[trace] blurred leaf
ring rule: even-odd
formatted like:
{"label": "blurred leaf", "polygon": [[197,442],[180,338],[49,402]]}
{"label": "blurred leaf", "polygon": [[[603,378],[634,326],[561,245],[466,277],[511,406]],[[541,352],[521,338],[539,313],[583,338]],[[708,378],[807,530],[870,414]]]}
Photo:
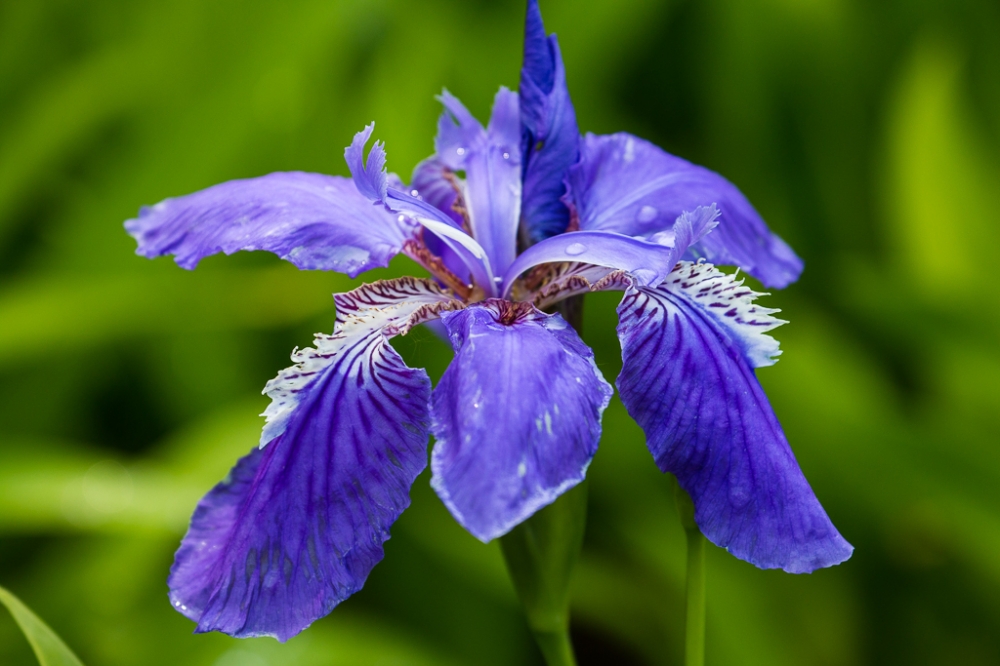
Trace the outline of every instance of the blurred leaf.
{"label": "blurred leaf", "polygon": [[977,279],[989,279],[1000,252],[995,227],[1000,196],[1000,174],[995,158],[982,149],[985,142],[970,119],[962,85],[965,57],[955,46],[939,37],[926,37],[918,41],[899,80],[888,118],[889,170],[887,211],[899,259],[914,283],[930,298],[945,298],[967,304],[986,298],[993,303],[1000,302],[995,293],[973,288]]}
{"label": "blurred leaf", "polygon": [[0,586],[0,603],[6,606],[30,643],[41,666],[83,666],[81,662],[65,644],[51,629],[14,595],[4,588]]}
{"label": "blurred leaf", "polygon": [[29,360],[37,354],[72,353],[92,345],[107,343],[138,335],[160,335],[179,330],[219,330],[272,328],[303,321],[325,310],[334,311],[329,292],[349,289],[350,281],[344,276],[328,273],[303,273],[290,266],[280,265],[272,268],[216,271],[197,275],[158,271],[88,278],[48,277],[5,286],[0,295],[0,365]]}
{"label": "blurred leaf", "polygon": [[117,454],[78,444],[48,441],[8,439],[0,453],[0,531],[21,532],[60,531],[132,532],[139,530],[182,534],[199,498],[224,477],[236,460],[258,443],[262,419],[257,415],[261,406],[255,401],[241,402],[211,414],[171,437],[158,451],[141,460],[131,462],[117,458]]}

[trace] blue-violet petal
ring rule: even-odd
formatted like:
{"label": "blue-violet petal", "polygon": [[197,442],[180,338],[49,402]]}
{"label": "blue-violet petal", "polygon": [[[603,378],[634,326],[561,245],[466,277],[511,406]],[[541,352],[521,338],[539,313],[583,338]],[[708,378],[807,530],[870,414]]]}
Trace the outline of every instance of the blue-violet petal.
{"label": "blue-violet petal", "polygon": [[333,336],[317,335],[316,348],[299,351],[293,357],[297,364],[283,372],[264,389],[273,399],[262,441],[265,445],[241,460],[228,477],[201,500],[177,555],[168,581],[173,605],[197,624],[197,632],[217,630],[237,637],[270,636],[286,641],[361,588],[372,567],[381,560],[391,524],[409,504],[409,488],[426,465],[430,384],[425,371],[407,368],[386,339],[445,308],[458,306],[430,281],[406,278],[368,285],[337,297],[337,323]]}
{"label": "blue-violet petal", "polygon": [[760,568],[780,568],[791,573],[802,573],[840,563],[850,557],[853,548],[839,534],[809,486],[751,367],[772,361],[778,346],[761,338],[778,323],[767,310],[754,312],[750,292],[709,265],[685,263],[658,288],[629,287],[618,309],[623,368],[617,383],[624,406],[646,433],[647,445],[661,471],[673,473],[694,502],[696,523],[709,540]]}
{"label": "blue-violet petal", "polygon": [[640,286],[656,286],[670,273],[688,247],[708,234],[717,224],[718,210],[713,206],[705,206],[680,215],[671,230],[649,240],[634,238],[613,232],[597,231],[584,231],[561,234],[544,240],[532,246],[517,257],[504,278],[503,293],[507,292],[519,275],[535,266],[546,263],[572,262],[628,271]]}
{"label": "blue-violet petal", "polygon": [[520,113],[522,125],[522,141],[523,181],[521,217],[528,243],[533,243],[565,231],[569,222],[569,210],[561,199],[566,191],[564,182],[567,171],[579,158],[579,130],[566,82],[564,67],[556,36],[546,36],[537,0],[529,0],[525,26],[524,57],[519,86]]}
{"label": "blue-violet petal", "polygon": [[586,135],[582,141],[580,161],[569,171],[567,200],[575,210],[580,229],[614,231],[632,236],[649,237],[667,230],[680,212],[715,203],[721,211],[719,227],[690,250],[688,259],[703,258],[713,263],[737,265],[769,287],[782,288],[795,281],[802,271],[803,263],[785,242],[770,231],[761,217],[746,198],[734,185],[718,174],[669,154],[652,144],[626,133],[603,136]]}
{"label": "blue-violet petal", "polygon": [[543,314],[528,304],[492,299],[466,309],[441,315],[457,354],[436,387],[432,398],[432,428],[436,441],[432,456],[432,485],[460,524],[484,543],[502,535],[581,481],[598,445],[601,415],[613,392],[594,364],[592,352],[560,316]]}
{"label": "blue-violet petal", "polygon": [[361,195],[349,179],[312,173],[278,172],[257,178],[229,181],[189,195],[168,199],[140,211],[139,217],[125,222],[126,229],[138,242],[137,253],[148,258],[171,254],[180,266],[192,270],[203,257],[222,252],[229,254],[242,250],[264,250],[272,252],[302,269],[332,270],[346,273],[352,277],[372,268],[386,266],[415,232],[416,226],[371,203]]}

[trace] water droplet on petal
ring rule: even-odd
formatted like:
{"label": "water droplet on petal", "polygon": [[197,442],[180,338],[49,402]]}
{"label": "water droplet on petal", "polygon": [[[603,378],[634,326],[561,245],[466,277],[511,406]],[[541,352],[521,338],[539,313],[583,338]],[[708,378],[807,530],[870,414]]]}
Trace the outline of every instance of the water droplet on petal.
{"label": "water droplet on petal", "polygon": [[504,160],[508,160],[510,157],[510,153],[508,152],[504,152],[503,151],[502,156]]}
{"label": "water droplet on petal", "polygon": [[636,216],[636,220],[641,223],[646,223],[656,219],[658,212],[654,206],[645,205],[638,212]]}
{"label": "water droplet on petal", "polygon": [[662,231],[651,235],[648,239],[649,242],[656,243],[668,247],[673,247],[675,243],[675,235],[673,231]]}
{"label": "water droplet on petal", "polygon": [[463,147],[458,147],[456,151],[459,156],[463,156],[467,150]]}
{"label": "water droplet on petal", "polygon": [[406,216],[402,214],[399,214],[397,218],[397,221],[400,223],[404,223],[406,219]]}
{"label": "water droplet on petal", "polygon": [[410,193],[411,196],[416,197],[418,196],[418,190],[416,189],[412,189]]}
{"label": "water droplet on petal", "polygon": [[566,248],[565,251],[566,254],[572,256],[577,256],[585,252],[587,248],[584,244],[580,243],[573,243]]}

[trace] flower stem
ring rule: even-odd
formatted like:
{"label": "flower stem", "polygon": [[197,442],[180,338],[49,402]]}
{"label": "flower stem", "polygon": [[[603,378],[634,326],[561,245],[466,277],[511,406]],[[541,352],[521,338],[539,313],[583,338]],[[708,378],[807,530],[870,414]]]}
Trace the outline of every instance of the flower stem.
{"label": "flower stem", "polygon": [[542,652],[548,666],[576,666],[569,633],[569,587],[572,570],[581,549],[586,517],[587,489],[586,480],[558,498],[555,502],[537,512],[499,540],[512,581],[523,606],[528,624]]}
{"label": "flower stem", "polygon": [[677,507],[686,535],[687,546],[686,581],[685,666],[704,666],[705,641],[706,596],[705,591],[705,562],[706,540],[694,520],[694,506],[690,497],[679,485],[675,483],[675,496]]}

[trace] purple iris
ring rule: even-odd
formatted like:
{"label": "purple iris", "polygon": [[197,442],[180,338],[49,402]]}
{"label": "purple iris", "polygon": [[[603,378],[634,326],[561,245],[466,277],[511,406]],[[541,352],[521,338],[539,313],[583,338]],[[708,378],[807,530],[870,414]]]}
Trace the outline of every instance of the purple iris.
{"label": "purple iris", "polygon": [[[550,309],[561,300],[600,289],[625,292],[618,310],[623,369],[616,382],[623,403],[646,433],[648,446],[661,470],[674,474],[694,501],[698,526],[712,542],[758,567],[807,572],[844,561],[852,552],[814,496],[752,370],[775,362],[779,344],[767,334],[782,322],[754,302],[757,294],[711,264],[734,264],[770,287],[785,287],[800,275],[802,262],[766,225],[739,190],[722,177],[629,134],[579,136],[556,37],[546,36],[536,1],[529,1],[520,93],[501,88],[485,128],[447,91],[433,155],[416,167],[410,186],[385,171],[385,150],[378,141],[364,159],[373,124],[357,134],[345,155],[354,180],[310,173],[281,173],[225,183],[145,209],[125,226],[147,258],[171,253],[185,269],[214,253],[267,249],[303,269],[335,270],[355,276],[403,252],[434,277],[385,280],[334,296],[338,316],[332,335],[321,335],[264,389],[272,399],[260,443],[199,503],[170,573],[170,598],[177,609],[198,623],[197,630],[289,639],[360,588],[382,555],[393,522],[408,505],[410,485],[427,465],[429,433],[434,435],[431,483],[457,521],[484,543],[503,535],[583,479],[599,442],[601,415],[613,393],[575,330]],[[455,357],[434,390],[424,370],[408,368],[387,340],[436,319],[454,348]]]}

